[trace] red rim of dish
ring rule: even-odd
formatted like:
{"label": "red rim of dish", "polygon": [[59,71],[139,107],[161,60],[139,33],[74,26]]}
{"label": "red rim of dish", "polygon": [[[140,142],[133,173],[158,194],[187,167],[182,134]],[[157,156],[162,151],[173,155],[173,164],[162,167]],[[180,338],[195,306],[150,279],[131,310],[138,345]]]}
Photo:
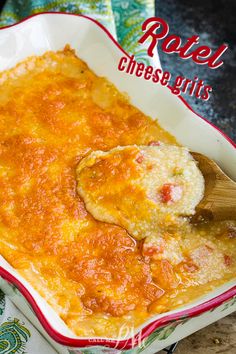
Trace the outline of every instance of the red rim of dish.
{"label": "red rim of dish", "polygon": [[[230,289],[208,301],[193,307],[193,308],[180,311],[174,314],[167,315],[150,323],[140,330],[136,335],[124,340],[114,340],[99,338],[83,339],[71,338],[63,335],[53,328],[41,310],[36,301],[24,285],[14,276],[2,267],[0,267],[0,276],[9,283],[16,286],[29,303],[34,311],[41,324],[48,334],[57,342],[63,345],[71,347],[105,346],[112,348],[129,350],[133,348],[139,344],[155,330],[172,322],[186,318],[191,318],[199,315],[207,311],[209,311],[219,306],[226,301],[236,296],[236,286],[234,286]],[[48,14],[52,15],[67,15],[81,17],[93,22],[103,30],[113,42],[125,55],[129,57],[129,55],[119,44],[105,27],[95,20],[87,16],[61,12],[42,12],[30,16],[15,24],[0,28],[2,30],[15,26],[36,16]],[[192,112],[205,121],[221,134],[235,149],[236,145],[225,133],[223,133],[220,129],[203,117],[194,111],[182,96],[178,96],[179,98]],[[167,87],[171,90],[171,85]]]}

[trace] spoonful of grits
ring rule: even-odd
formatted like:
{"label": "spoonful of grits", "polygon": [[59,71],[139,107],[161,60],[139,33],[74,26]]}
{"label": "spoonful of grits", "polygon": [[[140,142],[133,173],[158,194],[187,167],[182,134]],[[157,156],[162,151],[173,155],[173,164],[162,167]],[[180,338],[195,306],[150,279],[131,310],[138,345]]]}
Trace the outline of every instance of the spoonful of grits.
{"label": "spoonful of grits", "polygon": [[187,148],[160,143],[153,146],[131,146],[117,147],[107,152],[95,151],[86,156],[77,166],[77,189],[79,194],[83,199],[87,209],[92,215],[97,220],[118,225],[124,228],[134,237],[139,240],[162,231],[173,232],[186,221],[186,217],[194,215],[196,207],[204,196],[204,178],[195,161]]}

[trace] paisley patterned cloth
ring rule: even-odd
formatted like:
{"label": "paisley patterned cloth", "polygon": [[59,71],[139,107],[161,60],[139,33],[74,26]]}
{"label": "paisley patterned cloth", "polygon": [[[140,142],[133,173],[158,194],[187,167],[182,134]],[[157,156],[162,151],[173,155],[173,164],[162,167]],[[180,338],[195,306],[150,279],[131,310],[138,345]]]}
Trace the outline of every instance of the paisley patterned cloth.
{"label": "paisley patterned cloth", "polygon": [[[106,27],[128,53],[134,54],[137,60],[148,64],[149,60],[146,53],[145,47],[141,47],[138,43],[138,39],[142,35],[141,26],[144,20],[149,17],[154,16],[154,0],[7,0],[0,17],[0,27],[2,27],[13,24],[30,15],[42,12],[65,12],[85,15],[94,18]],[[18,354],[24,353],[35,354],[51,354],[56,352],[23,315],[0,290],[0,354],[9,354],[13,353]],[[158,56],[155,65],[159,65]]]}
{"label": "paisley patterned cloth", "polygon": [[[145,63],[148,64],[149,60],[144,46],[141,47],[138,41],[142,33],[141,26],[144,20],[149,17],[154,16],[154,0],[8,0],[3,9],[0,19],[0,27],[9,25],[18,22],[22,19],[30,15],[42,12],[65,12],[85,15],[94,18],[106,27],[118,41],[127,52],[135,55],[136,59]],[[157,65],[159,65],[158,59],[156,57]]]}
{"label": "paisley patterned cloth", "polygon": [[25,353],[32,354],[55,354],[56,352],[50,345],[24,316],[13,304],[4,294],[0,289],[0,354],[21,354]]}

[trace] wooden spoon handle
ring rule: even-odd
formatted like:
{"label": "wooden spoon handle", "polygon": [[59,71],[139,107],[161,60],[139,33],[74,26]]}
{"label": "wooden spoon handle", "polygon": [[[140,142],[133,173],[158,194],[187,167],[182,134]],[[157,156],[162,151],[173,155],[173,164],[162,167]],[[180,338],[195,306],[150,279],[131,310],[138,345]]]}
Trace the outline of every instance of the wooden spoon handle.
{"label": "wooden spoon handle", "polygon": [[202,200],[196,208],[196,213],[191,221],[198,222],[202,220],[236,220],[236,183],[227,176],[220,168],[216,163],[205,156],[195,152],[191,154],[198,161],[198,165],[204,176],[205,182],[205,191],[204,196]]}
{"label": "wooden spoon handle", "polygon": [[226,220],[236,220],[236,186],[234,182],[230,180],[226,181],[216,180],[214,185],[207,195],[205,192],[205,196],[199,204],[196,209],[196,213],[194,218],[199,218],[200,216],[204,219],[211,220],[219,220],[217,221]]}

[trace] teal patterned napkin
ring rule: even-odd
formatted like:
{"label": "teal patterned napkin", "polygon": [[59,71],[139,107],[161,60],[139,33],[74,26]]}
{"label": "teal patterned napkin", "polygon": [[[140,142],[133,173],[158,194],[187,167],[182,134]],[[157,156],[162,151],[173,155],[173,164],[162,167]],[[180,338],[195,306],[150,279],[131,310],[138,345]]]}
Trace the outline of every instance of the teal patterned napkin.
{"label": "teal patterned napkin", "polygon": [[57,353],[38,331],[13,304],[4,294],[0,289],[0,354],[55,354]]}
{"label": "teal patterned napkin", "polygon": [[141,25],[145,19],[154,16],[154,0],[55,0],[8,0],[3,9],[0,19],[0,27],[9,25],[15,23],[28,16],[36,13],[45,12],[65,12],[85,15],[94,18],[105,26],[112,34],[116,38],[120,44],[127,52],[135,55],[136,59],[144,62],[148,64],[148,59],[145,48],[138,43],[138,39],[142,36]]}
{"label": "teal patterned napkin", "polygon": [[[149,63],[145,48],[138,45],[138,40],[142,35],[141,26],[146,18],[154,16],[154,0],[55,0],[8,0],[0,16],[0,27],[13,24],[32,14],[43,12],[65,12],[85,15],[94,18],[106,27],[118,41],[123,48],[129,53],[134,54],[137,60]],[[18,354],[22,353],[37,354],[55,354],[56,352],[22,314],[0,290],[0,353],[9,354]]]}

